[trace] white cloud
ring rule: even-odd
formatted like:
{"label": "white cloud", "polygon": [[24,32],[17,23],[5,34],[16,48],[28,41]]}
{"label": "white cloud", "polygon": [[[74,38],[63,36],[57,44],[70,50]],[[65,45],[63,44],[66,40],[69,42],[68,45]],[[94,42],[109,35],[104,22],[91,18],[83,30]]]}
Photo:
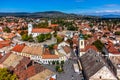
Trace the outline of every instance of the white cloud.
{"label": "white cloud", "polygon": [[96,11],[96,13],[120,13],[120,10],[99,10],[101,11]]}

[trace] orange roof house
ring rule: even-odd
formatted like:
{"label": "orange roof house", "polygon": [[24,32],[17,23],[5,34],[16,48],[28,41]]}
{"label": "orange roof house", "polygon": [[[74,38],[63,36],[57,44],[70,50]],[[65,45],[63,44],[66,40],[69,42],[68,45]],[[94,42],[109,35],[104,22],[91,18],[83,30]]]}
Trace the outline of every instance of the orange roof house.
{"label": "orange roof house", "polygon": [[11,41],[10,40],[6,40],[4,41],[0,41],[0,48],[1,48],[5,47],[10,46]]}
{"label": "orange roof house", "polygon": [[50,27],[57,27],[59,25],[57,24],[51,24]]}
{"label": "orange roof house", "polygon": [[45,51],[42,56],[42,59],[58,59],[60,57],[58,55],[52,54],[50,53],[49,49],[46,48]]}
{"label": "orange roof house", "polygon": [[15,46],[12,50],[13,51],[18,52],[22,52],[22,51],[25,46],[25,44],[19,44]]}
{"label": "orange roof house", "polygon": [[53,31],[51,29],[43,28],[34,28],[33,30],[32,28],[32,33],[49,33]]}

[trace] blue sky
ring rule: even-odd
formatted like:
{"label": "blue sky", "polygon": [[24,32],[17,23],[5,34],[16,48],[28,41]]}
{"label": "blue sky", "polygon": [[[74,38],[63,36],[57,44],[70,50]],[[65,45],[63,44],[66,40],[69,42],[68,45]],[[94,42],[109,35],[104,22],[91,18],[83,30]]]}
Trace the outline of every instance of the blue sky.
{"label": "blue sky", "polygon": [[120,13],[120,0],[0,0],[0,12],[34,12],[49,11],[60,11],[70,13],[86,14],[97,13]]}

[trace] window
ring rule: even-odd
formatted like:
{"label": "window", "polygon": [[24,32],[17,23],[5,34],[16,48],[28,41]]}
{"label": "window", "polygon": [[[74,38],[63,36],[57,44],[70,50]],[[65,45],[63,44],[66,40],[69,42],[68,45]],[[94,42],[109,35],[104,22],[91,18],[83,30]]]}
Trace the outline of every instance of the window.
{"label": "window", "polygon": [[81,45],[83,45],[83,41],[81,41]]}

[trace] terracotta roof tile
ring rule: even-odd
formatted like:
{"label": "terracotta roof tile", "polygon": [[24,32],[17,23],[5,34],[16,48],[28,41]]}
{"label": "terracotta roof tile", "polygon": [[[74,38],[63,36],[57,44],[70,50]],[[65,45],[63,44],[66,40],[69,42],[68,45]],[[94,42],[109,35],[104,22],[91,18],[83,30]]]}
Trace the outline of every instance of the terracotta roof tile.
{"label": "terracotta roof tile", "polygon": [[11,41],[7,40],[5,41],[0,41],[0,48],[7,47],[5,46],[10,46]]}
{"label": "terracotta roof tile", "polygon": [[13,51],[18,52],[22,52],[22,51],[25,46],[25,44],[19,44],[15,46],[12,50]]}
{"label": "terracotta roof tile", "polygon": [[49,80],[57,80],[51,77],[50,78]]}
{"label": "terracotta roof tile", "polygon": [[58,59],[60,57],[58,55],[50,54],[43,54],[42,57],[44,59]]}
{"label": "terracotta roof tile", "polygon": [[21,64],[18,64],[14,70],[14,72],[19,78],[19,80],[25,80],[41,72],[45,70],[45,68],[39,64],[33,63],[35,64],[31,64],[31,60],[25,57],[24,57],[20,63]]}
{"label": "terracotta roof tile", "polygon": [[51,24],[50,27],[57,27],[59,25],[57,24]]}
{"label": "terracotta roof tile", "polygon": [[51,29],[43,28],[35,28],[31,30],[33,31],[31,32],[36,33],[49,33],[53,31]]}
{"label": "terracotta roof tile", "polygon": [[38,56],[42,55],[43,51],[43,48],[39,46],[40,47],[37,46],[33,47],[25,46],[23,50],[21,51],[24,53],[30,54],[33,55],[40,55]]}

